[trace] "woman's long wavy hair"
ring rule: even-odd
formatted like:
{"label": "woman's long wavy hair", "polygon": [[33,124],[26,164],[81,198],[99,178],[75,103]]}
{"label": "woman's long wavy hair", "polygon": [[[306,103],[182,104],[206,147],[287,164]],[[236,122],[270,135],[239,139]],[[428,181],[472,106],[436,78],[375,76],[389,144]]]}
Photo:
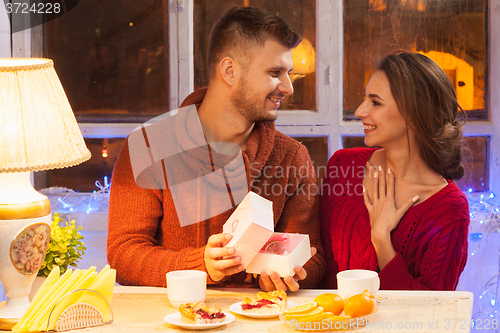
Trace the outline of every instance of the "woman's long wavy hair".
{"label": "woman's long wavy hair", "polygon": [[[379,65],[379,70],[383,71],[388,79],[391,91],[399,110],[406,121],[407,127],[411,127],[414,131],[422,158],[428,165],[445,178],[455,180],[462,178],[464,174],[464,168],[462,164],[462,128],[466,118],[465,113],[458,103],[454,88],[445,72],[433,61],[422,54],[399,51],[384,58]],[[463,114],[463,120],[457,119],[459,109]]]}

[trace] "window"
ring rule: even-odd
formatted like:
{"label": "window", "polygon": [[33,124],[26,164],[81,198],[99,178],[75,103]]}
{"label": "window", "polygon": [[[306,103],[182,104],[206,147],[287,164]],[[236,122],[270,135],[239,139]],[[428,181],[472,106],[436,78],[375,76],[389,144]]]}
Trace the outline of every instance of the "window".
{"label": "window", "polygon": [[[466,90],[467,108],[470,118],[464,129],[474,153],[474,189],[500,192],[500,150],[490,148],[499,146],[500,96],[489,91],[500,91],[500,21],[493,0],[448,0],[442,1],[420,0],[357,0],[341,1],[315,0],[272,1],[252,0],[230,0],[232,4],[261,6],[280,13],[286,19],[294,23],[310,43],[309,53],[315,53],[315,70],[294,81],[296,94],[280,112],[276,125],[283,133],[301,139],[310,149],[311,157],[325,161],[339,148],[351,146],[349,142],[363,136],[361,124],[352,120],[352,114],[362,98],[362,90],[375,62],[394,49],[401,48],[428,53],[439,52],[442,63],[450,62],[449,66],[443,66],[459,90]],[[40,27],[12,34],[12,53],[14,57],[45,56],[53,59],[76,115],[85,138],[95,146],[97,157],[105,139],[123,138],[139,124],[155,115],[177,108],[182,100],[196,87],[206,84],[206,72],[202,72],[209,26],[228,7],[226,2],[161,0],[147,0],[140,2],[83,0],[70,12]],[[95,70],[88,66],[88,60],[110,52],[114,54],[114,62],[102,62]],[[105,48],[98,42],[107,39]],[[75,49],[77,44],[84,45],[83,49]]]}
{"label": "window", "polygon": [[290,75],[295,91],[292,96],[287,96],[281,103],[280,110],[316,110],[316,91],[315,87],[316,77],[316,47],[316,4],[314,0],[267,1],[263,0],[248,0],[244,1],[238,0],[194,0],[194,14],[196,25],[194,25],[194,49],[195,77],[194,81],[195,89],[208,85],[207,57],[208,39],[210,29],[222,13],[220,8],[228,8],[232,5],[249,5],[263,8],[283,18],[297,30],[302,37],[302,42],[293,53],[294,67]]}
{"label": "window", "polygon": [[86,192],[98,191],[99,189],[96,185],[96,180],[104,184],[104,178],[111,179],[113,168],[118,154],[123,144],[125,139],[119,138],[84,138],[86,144],[92,155],[91,159],[81,164],[68,168],[57,169],[46,171],[37,172],[35,187],[38,189],[56,186],[65,187],[75,191]]}
{"label": "window", "polygon": [[328,137],[324,136],[302,137],[297,137],[293,137],[305,146],[308,150],[310,156],[313,163],[318,183],[320,184],[324,174],[328,160]]}
{"label": "window", "polygon": [[485,83],[485,0],[452,0],[436,1],[414,0],[344,0],[344,119],[352,119],[354,110],[363,100],[363,89],[373,72],[376,62],[394,51],[402,50],[423,53],[432,59],[447,73],[455,87],[458,100],[463,109],[467,111],[469,119],[488,119],[488,113],[484,107],[485,93]]}
{"label": "window", "polygon": [[[498,164],[493,162],[491,153],[493,130],[491,118],[496,114],[488,112],[488,91],[485,83],[495,81],[488,78],[487,46],[494,41],[495,30],[490,28],[492,36],[487,40],[485,15],[488,7],[487,1],[479,0],[466,1],[462,0],[429,1],[421,0],[344,0],[344,46],[343,77],[344,89],[342,123],[350,127],[350,121],[355,120],[354,112],[363,99],[363,90],[378,61],[394,51],[401,50],[423,53],[435,61],[448,75],[456,90],[458,101],[469,117],[465,127],[466,140],[471,152],[464,155],[465,176],[457,183],[462,190],[485,191],[498,189],[498,184],[494,184],[491,171],[498,173]],[[343,148],[363,146],[363,134],[354,135],[344,130],[342,137]],[[492,110],[499,110],[491,103]]]}
{"label": "window", "polygon": [[56,19],[44,24],[44,56],[53,59],[55,67],[78,121],[102,123],[113,122],[143,122],[157,115],[167,112],[169,107],[168,27],[167,14],[162,0],[123,1],[119,6],[115,0],[95,1],[82,1],[70,11]]}
{"label": "window", "polygon": [[[116,157],[126,136],[136,125],[115,126],[120,123],[142,123],[155,116],[169,111],[168,14],[163,1],[157,0],[133,1],[122,1],[121,5],[109,0],[97,1],[80,1],[78,5],[66,14],[43,25],[44,57],[53,59],[55,67],[79,124],[88,123],[87,127],[82,128],[87,146],[92,154],[92,159],[75,167],[41,172],[36,173],[36,189],[54,186],[68,187],[74,190],[91,192],[98,189],[95,184],[97,180],[102,183],[105,176],[110,178]],[[107,123],[114,123],[107,127],[101,127]]]}

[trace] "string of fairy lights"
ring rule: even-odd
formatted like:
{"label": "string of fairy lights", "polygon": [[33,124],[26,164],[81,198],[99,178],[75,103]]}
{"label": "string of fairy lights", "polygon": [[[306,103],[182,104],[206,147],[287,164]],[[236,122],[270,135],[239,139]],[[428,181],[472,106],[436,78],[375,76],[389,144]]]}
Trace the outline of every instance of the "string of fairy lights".
{"label": "string of fairy lights", "polygon": [[[470,211],[471,227],[469,236],[470,240],[479,242],[476,248],[470,253],[471,257],[480,254],[485,248],[490,236],[495,233],[500,233],[500,204],[493,192],[488,195],[481,193],[474,193],[470,188],[466,193],[468,199]],[[499,316],[500,310],[500,248],[497,254],[499,261],[499,265],[496,273],[481,287],[478,298],[479,309],[472,317],[477,318],[482,312],[491,318]]]}
{"label": "string of fairy lights", "polygon": [[103,185],[100,181],[96,181],[95,184],[98,189],[91,192],[79,192],[63,187],[52,187],[38,191],[52,199],[57,198],[57,200],[51,200],[51,210],[61,213],[79,213],[83,212],[89,214],[99,211],[102,212],[107,212],[109,205],[109,192],[111,183],[109,182],[107,177],[105,176]]}

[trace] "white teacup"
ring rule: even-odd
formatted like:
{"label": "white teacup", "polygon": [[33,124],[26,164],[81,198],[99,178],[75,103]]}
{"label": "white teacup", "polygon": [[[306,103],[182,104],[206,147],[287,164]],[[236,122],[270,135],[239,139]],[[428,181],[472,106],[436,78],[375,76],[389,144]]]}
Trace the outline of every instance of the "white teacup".
{"label": "white teacup", "polygon": [[178,308],[181,304],[188,303],[204,302],[206,297],[206,292],[207,276],[206,272],[195,270],[179,270],[166,273],[168,299],[174,308]]}
{"label": "white teacup", "polygon": [[376,298],[377,294],[380,285],[380,281],[377,272],[368,270],[358,269],[348,270],[337,273],[338,295],[345,299],[346,296],[350,296],[361,293],[367,289],[371,291]]}

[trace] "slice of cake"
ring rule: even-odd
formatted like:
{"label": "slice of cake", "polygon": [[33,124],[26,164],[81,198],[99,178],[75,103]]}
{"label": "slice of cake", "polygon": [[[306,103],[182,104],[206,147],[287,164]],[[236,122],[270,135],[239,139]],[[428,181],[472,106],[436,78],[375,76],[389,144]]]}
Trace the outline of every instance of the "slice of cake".
{"label": "slice of cake", "polygon": [[276,290],[271,292],[258,292],[256,298],[245,297],[241,304],[241,309],[245,312],[257,314],[277,314],[281,313],[286,306],[287,302],[287,295],[284,291],[280,291]]}
{"label": "slice of cake", "polygon": [[187,323],[192,324],[209,324],[220,323],[225,322],[226,316],[219,307],[210,307],[206,306],[202,301],[197,303],[189,303],[183,304],[179,307],[179,311],[181,315],[182,320]]}

